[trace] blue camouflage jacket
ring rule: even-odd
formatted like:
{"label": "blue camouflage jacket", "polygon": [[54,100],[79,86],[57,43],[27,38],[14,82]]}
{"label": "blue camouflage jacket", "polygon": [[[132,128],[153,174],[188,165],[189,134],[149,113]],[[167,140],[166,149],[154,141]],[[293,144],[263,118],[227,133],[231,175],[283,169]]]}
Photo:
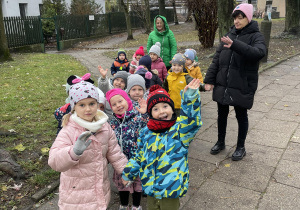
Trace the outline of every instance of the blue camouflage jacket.
{"label": "blue camouflage jacket", "polygon": [[181,115],[173,126],[167,131],[163,133],[156,133],[150,130],[146,127],[141,130],[137,141],[138,149],[135,156],[130,159],[122,174],[123,179],[132,182],[139,174],[145,194],[158,199],[164,198],[175,198],[184,196],[187,192],[189,181],[188,152],[189,146],[198,130],[202,126],[201,115],[201,105],[200,94],[198,90],[189,90],[185,93],[181,92]]}

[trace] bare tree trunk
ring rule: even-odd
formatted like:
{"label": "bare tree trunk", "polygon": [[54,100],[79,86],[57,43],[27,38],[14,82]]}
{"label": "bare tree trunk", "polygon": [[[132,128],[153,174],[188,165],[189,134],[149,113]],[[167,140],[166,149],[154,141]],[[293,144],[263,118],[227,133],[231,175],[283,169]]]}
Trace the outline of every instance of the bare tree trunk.
{"label": "bare tree trunk", "polygon": [[2,5],[1,0],[0,1],[0,62],[3,61],[12,60],[9,50],[7,40],[6,38],[4,24],[2,10]]}
{"label": "bare tree trunk", "polygon": [[234,8],[234,0],[218,0],[218,21],[219,35],[219,39],[220,41],[221,37],[225,35],[229,30],[233,23],[233,19],[231,16],[232,12]]}
{"label": "bare tree trunk", "polygon": [[286,12],[285,27],[285,31],[294,34],[300,34],[300,4],[299,0],[286,0]]}
{"label": "bare tree trunk", "polygon": [[159,3],[159,14],[165,17],[166,17],[165,4],[165,0],[160,0],[158,1]]}
{"label": "bare tree trunk", "polygon": [[146,31],[145,33],[149,34],[151,31],[151,23],[152,23],[150,19],[150,11],[149,0],[144,0],[145,6],[145,18],[146,24],[145,28],[146,26]]}
{"label": "bare tree trunk", "polygon": [[[127,40],[132,40],[133,38],[132,28],[131,23],[131,19],[129,13],[128,5],[126,5],[124,2],[124,0],[121,0],[120,2],[124,12],[126,21],[127,31],[128,35]],[[128,1],[127,3],[128,4]]]}
{"label": "bare tree trunk", "polygon": [[174,21],[175,25],[178,25],[179,24],[177,14],[175,2],[175,0],[173,0],[172,5],[173,5],[174,15]]}

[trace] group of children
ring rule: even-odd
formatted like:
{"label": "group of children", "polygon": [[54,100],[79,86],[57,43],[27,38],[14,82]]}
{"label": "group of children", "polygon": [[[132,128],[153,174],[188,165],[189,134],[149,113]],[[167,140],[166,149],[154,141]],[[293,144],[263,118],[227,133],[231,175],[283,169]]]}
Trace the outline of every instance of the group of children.
{"label": "group of children", "polygon": [[194,136],[202,125],[201,116],[201,103],[199,90],[203,81],[200,69],[195,61],[196,53],[190,49],[183,54],[176,54],[172,60],[172,67],[168,72],[160,56],[160,44],[156,43],[150,50],[149,55],[144,55],[143,47],[139,48],[135,54],[134,64],[129,65],[125,51],[120,50],[111,68],[112,80],[107,75],[108,70],[98,66],[100,75],[97,88],[88,74],[82,77],[74,76],[68,79],[67,87],[68,99],[63,107],[58,108],[55,113],[56,118],[60,118],[60,130],[50,150],[48,163],[55,170],[61,172],[59,204],[60,209],[106,209],[110,199],[110,190],[107,165],[112,164],[114,171],[113,180],[118,189],[120,198],[120,209],[129,209],[129,194],[132,194],[132,209],[142,209],[140,202],[143,191],[147,196],[147,209],[179,209],[179,198],[185,195],[188,189],[189,177],[187,155],[189,146]]}

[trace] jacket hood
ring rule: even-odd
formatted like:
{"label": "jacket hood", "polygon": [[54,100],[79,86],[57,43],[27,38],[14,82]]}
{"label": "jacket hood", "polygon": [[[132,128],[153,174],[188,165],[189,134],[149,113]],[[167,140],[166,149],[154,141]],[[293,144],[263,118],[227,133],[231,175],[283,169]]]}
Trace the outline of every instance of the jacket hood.
{"label": "jacket hood", "polygon": [[[165,17],[160,15],[157,15],[154,19],[154,29],[156,34],[162,35],[166,34],[169,30],[169,27],[167,21]],[[165,27],[165,31],[161,32],[158,31],[156,27],[156,20],[159,16],[164,22]]]}
{"label": "jacket hood", "polygon": [[242,29],[240,30],[237,30],[234,25],[231,28],[231,32],[234,34],[238,34],[239,31],[240,31],[241,36],[242,35],[245,34],[256,33],[254,32],[259,32],[259,29],[257,21],[252,20],[251,22]]}

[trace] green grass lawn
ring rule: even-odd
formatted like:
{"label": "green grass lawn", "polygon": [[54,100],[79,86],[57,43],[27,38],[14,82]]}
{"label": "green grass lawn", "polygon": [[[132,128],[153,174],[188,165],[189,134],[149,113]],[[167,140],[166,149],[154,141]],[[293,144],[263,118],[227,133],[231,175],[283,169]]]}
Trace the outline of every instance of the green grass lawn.
{"label": "green grass lawn", "polygon": [[[58,173],[53,171],[47,164],[48,158],[48,151],[55,139],[56,133],[57,122],[53,114],[55,109],[65,104],[65,99],[67,96],[64,85],[68,77],[73,74],[80,76],[84,75],[87,71],[86,67],[82,66],[79,61],[67,55],[57,54],[47,54],[34,53],[30,54],[13,54],[14,61],[8,62],[0,63],[0,75],[1,79],[0,98],[1,107],[0,112],[1,132],[16,131],[15,135],[1,135],[0,142],[1,148],[10,152],[15,158],[17,163],[21,165],[31,176],[23,185],[20,192],[29,195],[36,192],[39,188],[43,187],[53,180],[58,178]],[[16,205],[16,203],[9,200],[9,196],[6,196],[9,192],[7,180],[3,180],[7,175],[0,171],[0,195],[1,199],[8,210],[10,205]],[[42,153],[42,149],[46,151]]]}

